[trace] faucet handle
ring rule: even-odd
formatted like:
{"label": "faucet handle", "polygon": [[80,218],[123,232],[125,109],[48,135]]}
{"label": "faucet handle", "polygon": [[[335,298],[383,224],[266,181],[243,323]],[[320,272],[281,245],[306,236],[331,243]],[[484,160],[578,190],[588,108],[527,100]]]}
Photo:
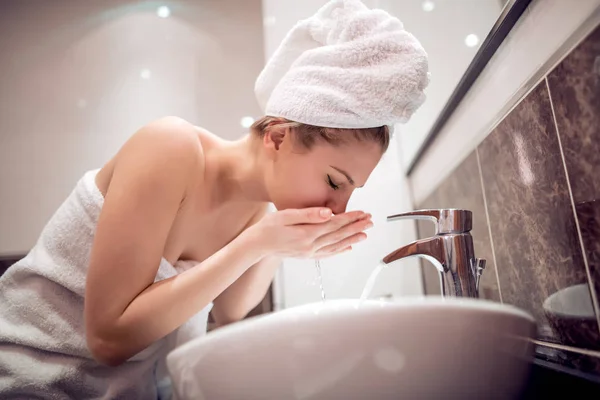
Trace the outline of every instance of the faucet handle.
{"label": "faucet handle", "polygon": [[388,222],[405,219],[429,220],[436,224],[436,234],[454,234],[470,232],[472,228],[472,212],[468,210],[454,209],[424,209],[388,216],[387,219]]}

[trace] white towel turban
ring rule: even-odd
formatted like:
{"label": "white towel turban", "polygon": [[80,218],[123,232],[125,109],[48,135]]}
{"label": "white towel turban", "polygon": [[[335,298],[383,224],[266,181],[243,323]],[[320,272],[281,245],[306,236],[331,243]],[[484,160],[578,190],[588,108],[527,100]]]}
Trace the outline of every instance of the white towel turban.
{"label": "white towel turban", "polygon": [[265,115],[285,118],[294,121],[322,127],[355,129],[376,127],[407,122],[411,116],[425,100],[424,90],[429,82],[427,54],[415,37],[404,29],[401,21],[382,10],[367,8],[360,0],[332,0],[325,5],[312,17],[298,22],[286,36],[258,77],[255,84],[255,93]]}

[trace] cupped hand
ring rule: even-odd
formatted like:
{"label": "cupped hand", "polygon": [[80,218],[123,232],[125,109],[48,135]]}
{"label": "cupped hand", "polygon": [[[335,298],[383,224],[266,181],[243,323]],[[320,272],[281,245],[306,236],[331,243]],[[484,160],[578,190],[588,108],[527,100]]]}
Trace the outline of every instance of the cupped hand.
{"label": "cupped hand", "polygon": [[271,254],[282,257],[305,258],[324,258],[350,250],[352,245],[364,240],[367,236],[364,231],[373,226],[371,215],[360,211],[352,211],[332,216],[331,209],[315,207],[303,209],[291,209],[280,211],[267,215],[258,223],[249,229],[250,233],[254,235],[257,245],[262,246]]}

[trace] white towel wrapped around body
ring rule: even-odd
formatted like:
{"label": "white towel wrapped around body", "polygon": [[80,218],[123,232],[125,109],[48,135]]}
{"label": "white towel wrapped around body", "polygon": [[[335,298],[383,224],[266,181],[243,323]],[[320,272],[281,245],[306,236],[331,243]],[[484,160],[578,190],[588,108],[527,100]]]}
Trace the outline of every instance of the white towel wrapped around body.
{"label": "white towel wrapped around body", "polygon": [[415,37],[405,30],[401,21],[382,10],[368,8],[358,0],[332,0],[325,5],[312,17],[299,21],[287,35],[261,72],[255,83],[255,92],[259,103],[266,115],[285,118],[294,121],[312,125],[333,128],[370,128],[407,122],[411,116],[425,100],[424,90],[429,83],[428,62],[427,54]]}
{"label": "white towel wrapped around body", "polygon": [[[95,183],[96,170],[88,172],[80,179],[75,188],[46,225],[37,242],[25,258],[12,265],[0,279],[0,398],[21,399],[43,398],[58,399],[155,399],[169,390],[165,377],[164,357],[168,351],[191,337],[205,332],[208,314],[212,305],[208,306],[177,331],[155,343],[117,367],[107,367],[95,362],[87,346],[84,328],[84,302],[85,284],[91,249],[98,219],[104,199]],[[173,276],[179,271],[163,258],[160,263],[155,282]]]}

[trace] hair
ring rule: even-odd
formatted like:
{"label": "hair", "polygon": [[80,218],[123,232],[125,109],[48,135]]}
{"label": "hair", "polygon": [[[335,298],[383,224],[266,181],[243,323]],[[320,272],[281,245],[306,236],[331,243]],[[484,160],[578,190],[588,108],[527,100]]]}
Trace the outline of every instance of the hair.
{"label": "hair", "polygon": [[325,142],[335,146],[339,146],[348,143],[352,140],[363,142],[374,142],[380,145],[383,153],[388,149],[390,138],[389,128],[386,126],[372,128],[352,129],[331,128],[321,127],[292,121],[279,117],[265,116],[254,122],[250,129],[253,134],[263,137],[266,132],[275,127],[288,128],[293,132],[293,136],[297,143],[309,150],[319,142]]}

